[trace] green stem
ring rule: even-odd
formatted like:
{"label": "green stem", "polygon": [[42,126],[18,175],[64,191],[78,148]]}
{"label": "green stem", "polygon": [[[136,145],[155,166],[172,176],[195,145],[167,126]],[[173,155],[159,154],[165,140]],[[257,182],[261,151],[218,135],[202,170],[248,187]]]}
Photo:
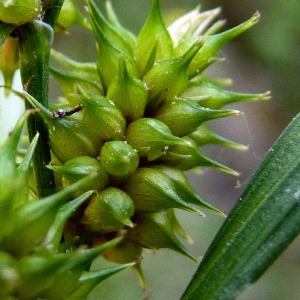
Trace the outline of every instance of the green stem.
{"label": "green stem", "polygon": [[[53,36],[53,31],[51,26],[41,21],[34,21],[18,27],[17,32],[20,43],[20,68],[22,83],[29,94],[30,94],[46,107],[48,106],[48,82],[49,78],[48,67],[50,52]],[[39,197],[47,196],[54,191],[54,177],[52,171],[47,169],[44,165],[49,164],[51,159],[49,145],[49,140],[48,129],[42,118],[39,114],[29,116],[27,124],[29,137],[31,141],[38,131],[40,135],[39,140],[33,158],[33,168],[36,180],[37,189],[37,193]],[[25,109],[32,109],[31,104],[25,100]]]}
{"label": "green stem", "polygon": [[[18,27],[16,31],[20,42],[20,68],[22,83],[28,93],[38,100],[43,106],[48,107],[49,64],[50,50],[53,38],[53,27],[57,19],[64,0],[51,0],[44,9],[44,21],[35,20]],[[38,131],[40,136],[33,159],[33,167],[36,183],[38,196],[42,197],[53,194],[55,187],[53,172],[44,166],[50,162],[51,158],[49,144],[49,134],[48,129],[42,118],[38,113],[30,116],[27,123],[29,137],[31,141]],[[31,104],[25,100],[25,109],[32,109]]]}
{"label": "green stem", "polygon": [[43,21],[47,23],[53,28],[58,17],[62,6],[64,2],[64,0],[52,0],[48,5],[44,5],[47,6],[43,8],[44,12],[44,14]]}

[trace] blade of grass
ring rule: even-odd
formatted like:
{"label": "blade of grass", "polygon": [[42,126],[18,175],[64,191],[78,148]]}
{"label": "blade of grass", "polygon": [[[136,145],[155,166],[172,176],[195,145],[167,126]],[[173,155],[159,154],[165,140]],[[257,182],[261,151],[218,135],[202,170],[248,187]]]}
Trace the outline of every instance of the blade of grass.
{"label": "blade of grass", "polygon": [[273,146],[246,188],[212,243],[182,297],[183,300],[194,299],[233,299],[247,287],[254,283],[292,241],[300,231],[300,113],[291,123]]}

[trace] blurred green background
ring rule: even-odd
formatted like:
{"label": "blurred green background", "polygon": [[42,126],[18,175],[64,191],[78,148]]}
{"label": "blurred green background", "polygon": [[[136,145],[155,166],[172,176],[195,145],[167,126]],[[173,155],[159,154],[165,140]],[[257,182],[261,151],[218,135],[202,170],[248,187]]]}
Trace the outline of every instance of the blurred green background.
{"label": "blurred green background", "polygon": [[[250,17],[258,10],[263,15],[260,23],[224,48],[219,55],[226,58],[225,62],[211,66],[206,73],[214,77],[231,77],[235,82],[229,89],[241,92],[257,93],[272,90],[272,101],[257,103],[235,104],[233,107],[244,112],[243,116],[235,117],[214,121],[209,124],[218,133],[228,138],[249,146],[248,152],[240,152],[213,146],[206,147],[202,150],[212,158],[241,172],[241,176],[237,178],[213,170],[205,169],[200,174],[189,174],[190,179],[200,195],[225,212],[229,212],[253,173],[260,163],[270,147],[293,117],[299,112],[300,104],[299,97],[300,59],[300,33],[298,27],[300,16],[300,0],[281,1],[277,0],[229,0],[225,1],[211,0],[183,0],[161,0],[165,19],[169,23],[175,18],[201,4],[202,10],[221,6],[223,10],[222,15],[227,21],[227,29],[237,25]],[[152,299],[156,300],[171,299],[179,299],[197,266],[186,258],[168,250],[146,251],[142,265],[148,285],[146,291],[142,291],[136,276],[132,270],[126,270],[102,283],[91,295],[90,299],[110,299],[119,300]],[[238,300],[255,299],[271,300],[284,299],[295,300],[300,298],[300,254],[299,256],[300,240],[298,237],[294,242],[256,284],[239,296]],[[205,219],[182,212],[177,215],[194,240],[194,244],[186,246],[196,258],[201,258],[224,220],[220,217],[208,214]],[[93,61],[96,56],[94,40],[90,33],[75,26],[70,29],[69,35],[57,35],[53,47],[76,59],[83,61]],[[111,0],[114,7],[123,25],[135,33],[139,31],[148,14],[151,0]],[[52,81],[51,88],[53,99],[59,92],[58,85]],[[107,266],[108,262],[101,258],[95,262],[95,266]],[[78,0],[78,5],[83,9],[84,1]],[[105,1],[95,0],[103,8]]]}

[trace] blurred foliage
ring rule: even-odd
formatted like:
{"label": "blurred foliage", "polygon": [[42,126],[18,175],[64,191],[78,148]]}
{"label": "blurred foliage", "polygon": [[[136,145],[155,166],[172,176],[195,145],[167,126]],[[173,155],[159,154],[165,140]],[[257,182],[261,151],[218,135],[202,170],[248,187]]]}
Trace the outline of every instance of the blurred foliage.
{"label": "blurred foliage", "polygon": [[228,21],[227,23],[229,27],[234,26],[246,18],[252,12],[259,10],[262,15],[260,26],[251,31],[245,36],[241,36],[238,41],[240,44],[240,49],[244,57],[250,58],[255,60],[261,64],[261,68],[265,68],[272,85],[273,98],[281,111],[286,113],[286,118],[289,119],[297,113],[300,108],[299,89],[298,89],[300,74],[300,37],[299,33],[300,3],[298,0],[283,1],[278,0],[232,1],[213,0],[209,1],[209,7],[222,6],[223,10],[223,15]]}

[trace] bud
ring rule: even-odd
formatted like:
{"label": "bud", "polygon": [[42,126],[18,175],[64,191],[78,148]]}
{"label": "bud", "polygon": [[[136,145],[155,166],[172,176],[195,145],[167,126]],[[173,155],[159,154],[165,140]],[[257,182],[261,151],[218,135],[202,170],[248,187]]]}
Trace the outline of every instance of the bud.
{"label": "bud", "polygon": [[87,229],[93,232],[102,233],[112,232],[117,231],[121,229],[125,226],[134,227],[130,219],[134,212],[134,204],[132,200],[126,193],[119,189],[114,187],[109,187],[104,190],[100,191],[98,195],[93,196],[84,212],[81,222]]}
{"label": "bud", "polygon": [[108,87],[113,79],[119,75],[119,60],[121,56],[124,56],[128,72],[132,75],[137,77],[137,73],[136,66],[134,62],[133,57],[127,54],[117,46],[112,43],[105,35],[102,28],[98,26],[97,21],[91,13],[89,13],[90,20],[91,22],[95,37],[97,41],[98,49],[98,57],[97,66],[100,78],[102,82],[105,93]]}
{"label": "bud", "polygon": [[[20,257],[32,252],[42,242],[58,211],[63,204],[69,200],[74,193],[88,182],[94,178],[89,176],[62,190],[50,196],[40,199],[40,201],[31,201],[20,207],[16,207],[10,214],[9,225],[10,230],[5,237],[5,243],[2,243],[2,249],[6,250],[18,257]],[[20,241],[22,241],[22,247],[20,247]]]}
{"label": "bud", "polygon": [[203,166],[214,168],[236,176],[239,175],[237,172],[204,156],[200,151],[197,145],[191,138],[185,137],[187,144],[184,146],[178,145],[172,146],[166,151],[164,155],[159,158],[158,161],[164,163],[169,166],[175,167],[183,171],[187,171],[196,167]]}
{"label": "bud", "polygon": [[231,91],[227,91],[221,88],[217,83],[202,76],[198,76],[192,80],[191,80],[188,87],[181,96],[184,98],[190,98],[198,102],[201,106],[210,108],[214,109],[218,109],[228,104],[235,103],[233,102],[266,100],[270,99],[270,92],[258,94],[236,93]]}
{"label": "bud", "polygon": [[107,1],[106,4],[106,10],[108,19],[110,23],[124,40],[125,40],[127,45],[129,46],[132,53],[135,51],[137,42],[137,38],[134,34],[123,27],[120,23],[112,7],[112,5],[110,1]]}
{"label": "bud", "polygon": [[184,52],[200,37],[198,36],[206,36],[216,31],[216,27],[220,26],[219,21],[214,23],[214,19],[219,16],[221,12],[221,8],[216,8],[211,10],[200,12],[200,4],[195,9],[185,14],[168,26],[168,30],[172,38],[175,47],[174,52],[176,57],[183,54],[176,55],[181,52],[177,50],[185,49]]}
{"label": "bud", "polygon": [[176,168],[171,167],[164,165],[153,165],[152,167],[166,174],[173,182],[175,186],[177,192],[179,196],[187,202],[190,203],[197,205],[197,206],[208,210],[218,214],[224,215],[223,213],[208,203],[197,194],[193,189],[189,183],[189,182],[184,172]]}
{"label": "bud", "polygon": [[106,187],[108,183],[108,175],[101,163],[95,158],[87,156],[80,156],[72,159],[68,161],[61,166],[55,166],[51,165],[47,167],[54,171],[61,173],[63,177],[63,185],[64,187],[68,186],[81,179],[91,174],[95,175],[94,179],[88,182],[82,189],[78,191],[78,195],[79,195],[86,191],[91,190],[95,190],[99,191]]}
{"label": "bud", "polygon": [[143,248],[131,240],[124,238],[118,245],[113,248],[110,249],[103,253],[103,256],[110,261],[120,264],[132,262],[136,262],[140,260],[142,254]]}
{"label": "bud", "polygon": [[83,115],[83,121],[87,128],[92,131],[95,136],[102,140],[115,140],[124,139],[124,135],[126,126],[126,121],[122,113],[119,108],[106,98],[98,95],[92,97],[88,97],[81,96],[80,99],[84,106]]}
{"label": "bud", "polygon": [[160,121],[153,118],[141,118],[129,124],[126,130],[125,136],[127,141],[133,148],[137,150],[140,157],[147,157],[149,161],[154,160],[163,155],[166,150],[169,146],[174,145],[185,145],[186,141],[173,135],[172,134],[170,129],[167,125]]}
{"label": "bud", "polygon": [[109,142],[106,142],[101,149],[99,159],[106,171],[110,174],[114,176],[121,177],[121,178],[129,175],[135,172],[139,164],[139,157],[137,153],[131,146],[131,145],[126,142],[122,141],[113,141]]}
{"label": "bud", "polygon": [[81,89],[87,97],[95,95],[103,95],[103,88],[99,78],[98,72],[95,64],[91,63],[83,63],[77,62],[58,52],[51,49],[51,57],[55,59],[65,70],[58,69],[54,67],[50,67],[49,69],[52,74],[59,83],[62,89],[64,95],[72,106],[78,104],[78,99],[76,95],[76,87],[80,87]]}
{"label": "bud", "polygon": [[50,145],[51,149],[58,159],[63,163],[69,160],[78,156],[89,156],[96,157],[101,145],[101,141],[93,138],[91,134],[83,124],[75,119],[71,120],[65,117],[61,118],[53,118],[51,111],[46,108],[30,95],[26,92],[23,92],[26,98],[34,107],[39,109],[42,116],[44,120],[48,126],[50,135]]}
{"label": "bud", "polygon": [[177,238],[173,232],[171,223],[169,219],[166,211],[156,213],[140,214],[135,215],[134,221],[137,225],[133,228],[128,230],[126,237],[131,240],[143,247],[151,249],[168,248],[178,252],[188,257],[196,262],[196,260],[188,253],[184,247]]}
{"label": "bud", "polygon": [[246,150],[249,148],[248,147],[238,143],[229,140],[217,134],[206,126],[207,125],[203,124],[202,125],[198,127],[198,129],[188,135],[188,137],[192,138],[196,143],[198,146],[202,146],[208,144],[216,144],[235,149],[240,150]]}
{"label": "bud", "polygon": [[[13,77],[15,72],[19,67],[19,46],[18,39],[16,38],[11,37],[7,37],[4,43],[1,45],[0,50],[0,69],[3,75],[4,79],[4,84],[9,88],[12,84]],[[5,95],[6,97],[10,94],[10,89],[5,89]]]}
{"label": "bud", "polygon": [[194,43],[188,51],[179,58],[164,60],[157,61],[149,71],[144,77],[143,80],[145,83],[148,90],[148,96],[149,102],[147,106],[148,109],[152,110],[165,100],[173,100],[174,97],[178,96],[187,88],[189,80],[188,73],[188,69],[189,65],[193,58],[197,53],[204,43],[204,39],[200,39]]}
{"label": "bud", "polygon": [[176,187],[172,180],[166,174],[159,170],[151,168],[138,168],[123,185],[122,188],[134,201],[136,211],[151,212],[159,211],[170,208],[178,208],[201,215],[203,215],[200,211],[196,209],[179,196],[176,190]]}
{"label": "bud", "polygon": [[173,45],[172,40],[163,20],[161,13],[160,4],[160,0],[152,0],[152,4],[151,9],[149,15],[138,36],[136,56],[136,62],[140,76],[142,77],[149,71],[152,66],[154,62],[161,60],[170,59],[172,56],[173,49]]}
{"label": "bud", "polygon": [[83,271],[87,269],[95,258],[110,248],[115,246],[121,239],[114,239],[96,248],[68,253],[58,253],[49,256],[35,255],[27,256],[20,260],[19,267],[22,280],[19,285],[18,296],[21,299],[64,299],[80,285],[80,277]]}
{"label": "bud", "polygon": [[0,291],[0,295],[1,299],[13,299],[8,296],[16,294],[15,293],[15,291],[18,285],[19,279],[19,275],[16,260],[10,255],[6,252],[0,252],[0,287],[1,287]]}
{"label": "bud", "polygon": [[64,0],[63,4],[61,8],[59,16],[55,25],[55,27],[56,31],[61,32],[65,32],[70,26],[74,24],[78,24],[83,26],[87,28],[90,28],[86,18],[80,13],[78,8],[77,7],[75,0]]}
{"label": "bud", "polygon": [[193,100],[179,99],[174,99],[174,100],[165,102],[164,104],[157,109],[154,115],[155,118],[165,123],[171,130],[172,134],[179,136],[183,136],[188,134],[194,131],[204,122],[212,119],[225,117],[238,114],[241,112],[234,110],[215,110],[207,108],[202,107]]}
{"label": "bud", "polygon": [[250,19],[243,23],[231,29],[221,33],[213,35],[209,35],[205,37],[205,43],[201,49],[194,58],[190,64],[189,69],[189,73],[190,77],[194,77],[201,72],[208,66],[216,60],[215,56],[221,48],[225,45],[230,41],[245,31],[253,26],[260,20],[260,15],[257,11]]}
{"label": "bud", "polygon": [[102,32],[105,37],[109,42],[111,44],[125,52],[129,57],[133,57],[133,52],[130,46],[119,31],[106,20],[100,11],[95,4],[93,0],[88,0],[86,1],[88,5],[87,11],[95,29],[97,28],[102,31]]}
{"label": "bud", "polygon": [[106,97],[114,102],[119,109],[121,110],[128,122],[131,122],[142,117],[146,106],[147,98],[147,91],[142,81],[135,77],[129,74],[123,57],[120,57],[119,74],[109,85]]}
{"label": "bud", "polygon": [[0,20],[6,23],[10,23],[19,25],[25,23],[30,22],[40,14],[42,9],[40,0],[2,0],[0,6]]}

